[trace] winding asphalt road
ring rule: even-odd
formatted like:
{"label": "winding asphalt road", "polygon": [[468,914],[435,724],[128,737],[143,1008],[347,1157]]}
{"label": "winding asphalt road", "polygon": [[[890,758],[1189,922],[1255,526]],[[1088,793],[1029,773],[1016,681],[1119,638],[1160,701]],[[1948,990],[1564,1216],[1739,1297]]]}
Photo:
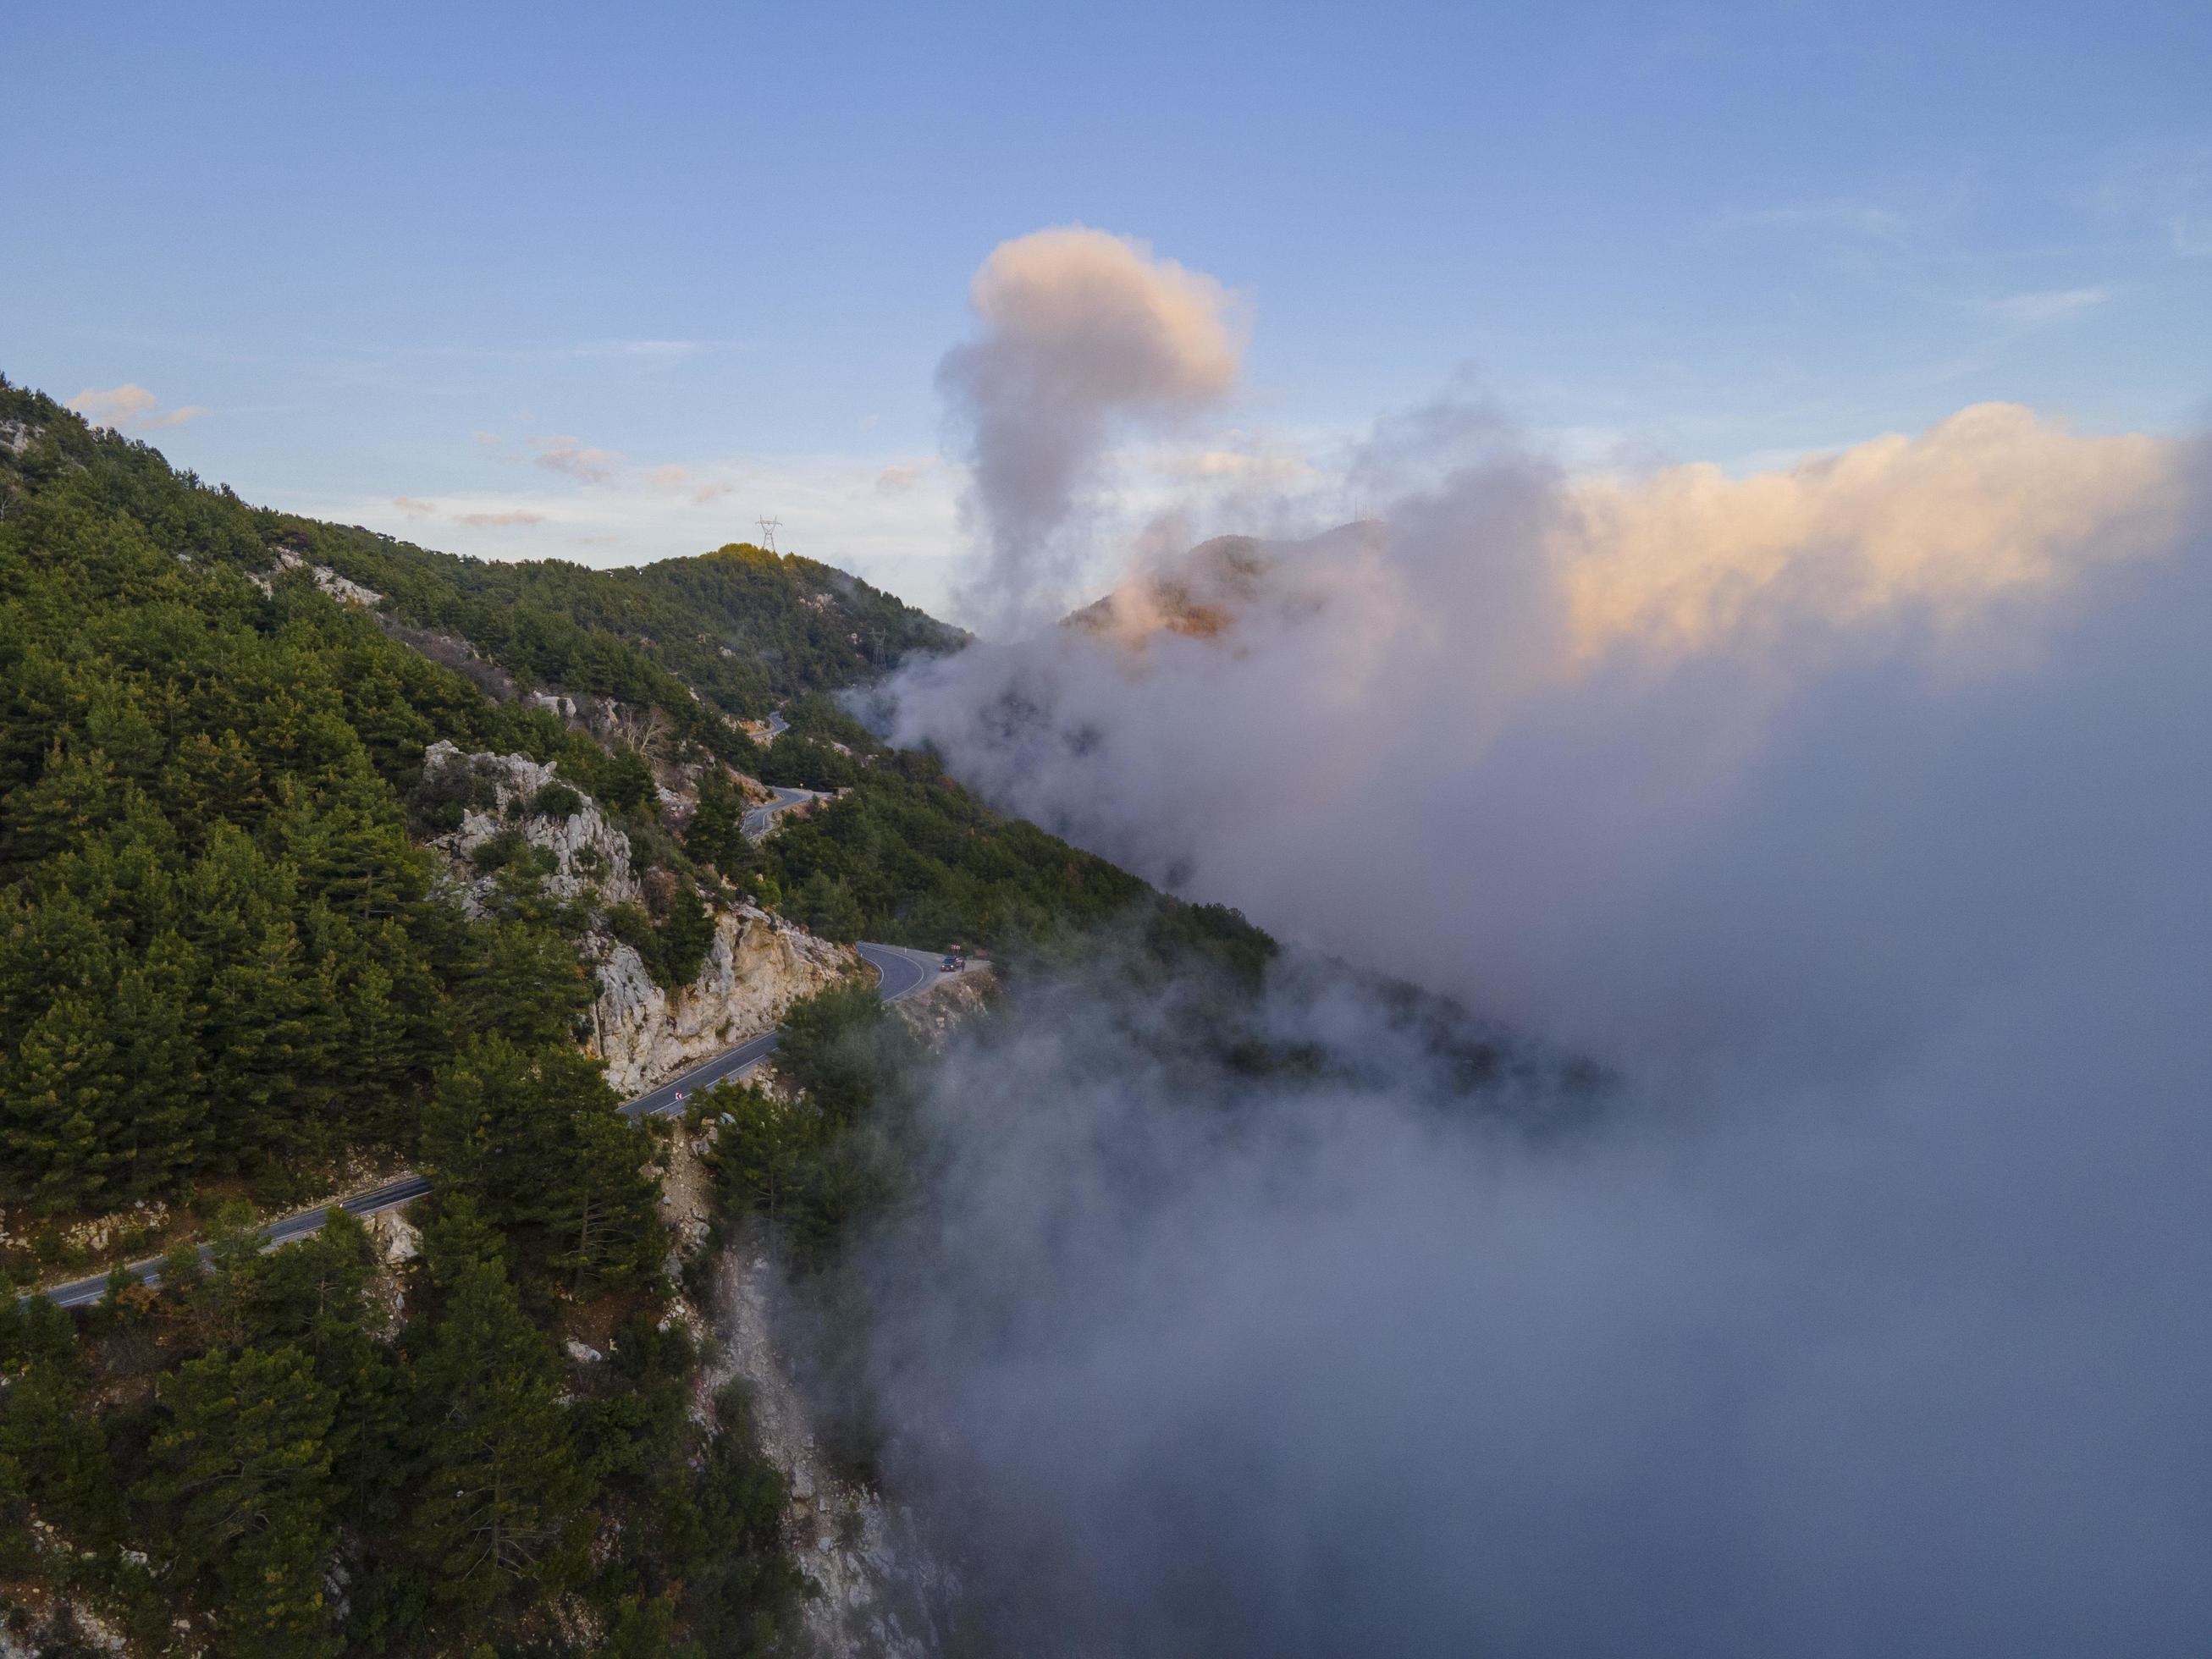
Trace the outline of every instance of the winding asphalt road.
{"label": "winding asphalt road", "polygon": [[[653,1090],[621,1105],[620,1111],[632,1120],[677,1112],[691,1093],[749,1072],[778,1045],[779,1034],[773,1030],[734,1047]],[[878,996],[888,1004],[936,981],[940,971],[940,957],[899,946],[863,942],[855,946],[859,954],[877,972]],[[374,1188],[339,1200],[337,1206],[354,1216],[365,1217],[404,1205],[431,1190],[428,1178],[410,1171]],[[264,1249],[273,1249],[312,1235],[323,1225],[330,1206],[325,1205],[283,1218],[265,1228]],[[108,1279],[103,1273],[29,1293],[48,1296],[64,1309],[88,1305],[104,1298]],[[159,1259],[151,1258],[129,1265],[131,1274],[149,1286],[159,1285]],[[209,1248],[202,1246],[202,1261],[212,1259]]]}
{"label": "winding asphalt road", "polygon": [[769,803],[747,810],[742,819],[742,830],[748,838],[757,842],[769,832],[777,817],[793,807],[806,802],[830,798],[827,793],[800,788],[770,786],[775,799]]}

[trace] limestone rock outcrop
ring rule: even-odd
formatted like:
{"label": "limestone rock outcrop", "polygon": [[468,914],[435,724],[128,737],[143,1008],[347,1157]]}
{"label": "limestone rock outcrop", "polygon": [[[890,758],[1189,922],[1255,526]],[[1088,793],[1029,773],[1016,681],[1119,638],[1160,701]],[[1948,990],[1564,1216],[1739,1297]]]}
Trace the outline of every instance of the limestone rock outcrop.
{"label": "limestone rock outcrop", "polygon": [[605,903],[637,902],[642,892],[631,865],[631,849],[627,836],[607,819],[595,802],[578,791],[578,810],[562,817],[535,811],[530,806],[544,787],[556,781],[555,767],[518,755],[464,754],[448,740],[430,744],[423,757],[426,778],[448,774],[453,768],[467,768],[490,794],[488,801],[466,806],[460,827],[436,838],[432,843],[453,857],[463,873],[465,904],[480,914],[482,896],[489,890],[492,878],[469,874],[476,849],[513,828],[529,846],[551,854],[555,867],[544,878],[544,891],[564,903],[594,890]]}
{"label": "limestone rock outcrop", "polygon": [[833,985],[859,965],[854,951],[800,930],[749,904],[718,916],[716,935],[697,979],[670,994],[654,982],[635,950],[625,944],[611,943],[597,968],[601,992],[591,1012],[595,1032],[590,1050],[606,1060],[608,1082],[625,1097],[641,1092],[732,1045],[772,1029],[793,1002]]}

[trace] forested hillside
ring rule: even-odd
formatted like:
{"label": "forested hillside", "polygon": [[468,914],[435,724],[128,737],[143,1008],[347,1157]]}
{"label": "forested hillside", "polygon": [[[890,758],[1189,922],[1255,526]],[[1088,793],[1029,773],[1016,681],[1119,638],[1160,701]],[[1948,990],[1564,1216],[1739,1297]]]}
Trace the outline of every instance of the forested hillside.
{"label": "forested hillside", "polygon": [[[978,805],[924,757],[885,750],[821,695],[954,634],[832,570],[739,549],[635,573],[478,565],[253,507],[34,393],[0,385],[0,1267],[28,1285],[83,1261],[65,1224],[94,1216],[117,1249],[179,1240],[155,1291],[118,1277],[104,1304],[73,1316],[36,1297],[0,1312],[0,1594],[12,1630],[72,1652],[64,1605],[95,1611],[140,1650],[279,1655],[497,1651],[735,1654],[772,1648],[803,1590],[785,1546],[781,1479],[757,1456],[741,1397],[690,1412],[699,1354],[680,1321],[644,1138],[579,1047],[605,942],[630,941],[672,987],[695,970],[714,914],[748,898],[834,935],[1033,948],[1124,915],[1160,957],[1194,948],[1251,978],[1273,945],[1236,917],[1164,901],[1121,871]],[[606,813],[648,902],[554,896],[545,860],[510,825],[459,867],[427,844],[485,804],[480,772],[424,768],[437,742],[556,770],[520,813]],[[251,1215],[331,1195],[362,1161],[428,1171],[419,1257],[380,1253],[356,1224],[262,1256]],[[836,789],[836,798],[758,842],[740,831],[747,776]],[[637,740],[563,717],[560,698],[598,693]],[[733,722],[783,698],[791,731],[761,747]]]}
{"label": "forested hillside", "polygon": [[426,550],[365,530],[286,518],[289,543],[304,556],[388,597],[392,612],[404,622],[459,635],[514,676],[532,682],[659,706],[672,717],[684,717],[695,690],[709,706],[738,716],[759,717],[784,699],[872,678],[914,653],[957,649],[963,635],[853,576],[813,561],[736,543],[702,556],[602,572],[555,560],[494,563]]}
{"label": "forested hillside", "polygon": [[[43,1300],[0,1317],[0,1566],[18,1609],[76,1590],[149,1640],[179,1617],[211,1622],[216,1652],[414,1651],[444,1632],[499,1627],[572,1586],[598,1585],[611,1619],[676,1616],[673,1590],[708,1550],[693,1462],[747,1457],[684,1419],[685,1341],[653,1330],[661,1230],[636,1138],[571,1029],[590,992],[571,943],[540,918],[463,915],[410,836],[403,792],[437,736],[478,747],[550,746],[589,770],[560,721],[495,702],[301,580],[260,590],[244,573],[269,562],[268,520],[25,393],[1,393],[0,588],[0,1161],[15,1270],[34,1274],[54,1233],[40,1218],[155,1202],[199,1215],[219,1245],[212,1272],[180,1254],[160,1290],[112,1296],[82,1332]],[[372,1261],[357,1225],[261,1258],[224,1195],[315,1196],[344,1152],[373,1142],[429,1164],[441,1182],[422,1285],[399,1323],[364,1294]],[[562,1406],[555,1293],[639,1325],[581,1410]],[[582,1552],[594,1535],[625,1542],[596,1566]]]}

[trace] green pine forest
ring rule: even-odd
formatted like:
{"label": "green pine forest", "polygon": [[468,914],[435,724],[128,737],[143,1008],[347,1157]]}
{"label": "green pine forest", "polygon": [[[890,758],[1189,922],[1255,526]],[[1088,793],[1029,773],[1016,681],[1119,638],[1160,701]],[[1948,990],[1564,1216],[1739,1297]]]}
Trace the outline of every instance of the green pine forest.
{"label": "green pine forest", "polygon": [[[35,1296],[0,1308],[0,1607],[34,1650],[77,1652],[53,1609],[76,1601],[152,1653],[173,1641],[223,1654],[737,1654],[786,1650],[806,1589],[787,1552],[781,1477],[757,1455],[741,1390],[691,1410],[700,1357],[672,1307],[649,1128],[632,1128],[582,1041],[595,988],[579,947],[594,930],[631,942],[666,985],[696,975],[719,911],[747,896],[826,934],[1048,957],[1085,927],[1121,922],[1159,960],[1194,955],[1249,983],[1274,947],[1234,914],[1166,901],[1114,866],[983,807],[922,754],[886,750],[831,699],[919,651],[957,649],[958,634],[829,567],[742,545],[631,571],[476,562],[252,507],[33,392],[0,381],[0,1265],[24,1288],[68,1272],[71,1221],[120,1216],[117,1237],[173,1243],[157,1290],[130,1285],[75,1315]],[[437,741],[554,764],[553,811],[589,795],[624,831],[653,902],[605,908],[547,899],[530,848],[506,836],[477,850],[489,896],[472,915],[430,841],[469,805],[422,757]],[[431,1176],[421,1252],[396,1306],[361,1225],[336,1218],[311,1241],[261,1255],[252,1218],[337,1192],[349,1170],[407,1164]],[[653,714],[651,751],[590,737],[520,694],[599,695]],[[760,780],[841,792],[756,844],[725,767]],[[848,1121],[824,1043],[795,1042],[791,1063],[817,1118]],[[665,817],[654,777],[677,765],[704,779],[688,823]],[[385,596],[374,611],[327,596],[298,562],[324,566]],[[733,723],[781,708],[793,729],[764,748]],[[605,1350],[604,1363],[572,1364],[562,1342],[581,1331]],[[801,1026],[859,1018],[836,994]]]}

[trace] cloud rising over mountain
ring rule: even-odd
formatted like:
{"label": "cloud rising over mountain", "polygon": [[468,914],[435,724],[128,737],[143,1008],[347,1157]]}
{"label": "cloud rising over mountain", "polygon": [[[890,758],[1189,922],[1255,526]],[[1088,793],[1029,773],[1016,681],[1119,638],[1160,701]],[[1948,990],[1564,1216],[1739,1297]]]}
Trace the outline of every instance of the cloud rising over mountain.
{"label": "cloud rising over mountain", "polygon": [[1120,428],[1171,422],[1226,396],[1237,380],[1243,343],[1236,305],[1221,286],[1131,240],[1077,226],[1041,231],[1001,244],[975,275],[970,291],[980,332],[947,354],[938,374],[969,448],[975,480],[969,507],[988,556],[973,603],[995,620],[1036,620],[1035,605],[1054,600],[1066,567],[1060,539],[1110,436]]}
{"label": "cloud rising over mountain", "polygon": [[[2148,437],[2086,438],[2015,408],[1980,407],[1933,428],[1748,479],[1685,468],[1622,482],[1568,477],[1490,421],[1431,417],[1390,427],[1367,463],[1385,506],[1358,526],[1209,555],[1127,588],[1100,614],[909,674],[898,720],[996,802],[1316,949],[1411,978],[1613,1067],[1622,1091],[1601,1125],[1540,1147],[1425,1110],[1414,1064],[1194,1126],[1182,1103],[1266,1087],[1118,1052],[1092,988],[1039,1012],[1019,1041],[953,1064],[940,1207],[889,1250],[917,1296],[891,1339],[918,1475],[961,1496],[1011,1605],[1078,1650],[1713,1655],[2201,1651],[2212,1635],[2212,1429],[2207,1426],[2212,1205],[2211,845],[2212,566],[2203,448]],[[1354,1051],[1388,1045],[1371,1017],[1277,990],[1279,1012]]]}

